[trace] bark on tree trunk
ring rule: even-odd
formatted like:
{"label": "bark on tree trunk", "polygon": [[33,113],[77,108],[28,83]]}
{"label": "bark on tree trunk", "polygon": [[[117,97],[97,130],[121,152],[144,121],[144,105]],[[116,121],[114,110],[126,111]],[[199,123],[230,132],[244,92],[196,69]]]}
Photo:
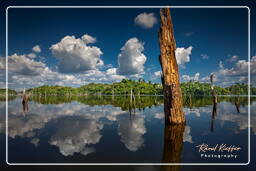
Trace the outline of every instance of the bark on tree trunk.
{"label": "bark on tree trunk", "polygon": [[185,123],[185,118],[183,110],[182,96],[179,79],[179,73],[178,66],[175,55],[176,45],[171,17],[170,13],[170,9],[161,9],[160,12],[161,26],[158,35],[160,45],[160,49],[161,55],[160,54],[159,59],[162,69],[162,81],[164,93],[164,104],[165,118],[166,124],[176,124]]}

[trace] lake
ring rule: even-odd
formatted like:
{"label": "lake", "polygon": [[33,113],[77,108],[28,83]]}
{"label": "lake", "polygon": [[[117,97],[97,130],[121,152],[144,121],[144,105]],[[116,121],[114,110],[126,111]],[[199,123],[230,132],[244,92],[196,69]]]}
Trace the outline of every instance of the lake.
{"label": "lake", "polygon": [[[144,96],[136,97],[134,101],[130,101],[130,98],[125,96],[115,96],[51,97],[32,97],[26,106],[22,106],[22,99],[19,97],[12,99],[8,102],[8,109],[9,113],[8,118],[8,162],[11,163],[163,163],[247,163],[248,159],[248,97],[218,97],[219,102],[217,106],[217,112],[213,113],[211,97],[184,97],[184,110],[186,117],[186,125],[179,126],[175,125],[165,126],[163,106],[163,97],[159,96]],[[5,138],[5,101],[1,101],[0,106],[0,141],[2,145]],[[251,99],[251,124],[256,122],[256,103],[255,99]],[[199,151],[203,144],[210,148],[216,147],[215,150]],[[256,135],[256,127],[254,123],[251,129],[252,136]]]}

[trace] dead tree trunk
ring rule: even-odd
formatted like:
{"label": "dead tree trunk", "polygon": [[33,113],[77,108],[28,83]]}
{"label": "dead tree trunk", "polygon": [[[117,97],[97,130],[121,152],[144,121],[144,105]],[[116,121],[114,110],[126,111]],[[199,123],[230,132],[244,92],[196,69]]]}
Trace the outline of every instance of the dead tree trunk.
{"label": "dead tree trunk", "polygon": [[162,77],[161,75],[162,80],[164,96],[164,104],[165,118],[166,124],[176,124],[185,123],[185,118],[183,110],[182,96],[179,79],[179,73],[178,66],[175,55],[176,45],[171,17],[170,13],[170,9],[161,9],[160,12],[161,26],[158,35],[160,45],[160,49],[161,55],[160,54],[159,59],[162,69]]}
{"label": "dead tree trunk", "polygon": [[213,113],[216,113],[217,103],[217,94],[213,84],[213,79],[214,75],[212,74],[210,75],[211,87],[212,91],[213,105]]}

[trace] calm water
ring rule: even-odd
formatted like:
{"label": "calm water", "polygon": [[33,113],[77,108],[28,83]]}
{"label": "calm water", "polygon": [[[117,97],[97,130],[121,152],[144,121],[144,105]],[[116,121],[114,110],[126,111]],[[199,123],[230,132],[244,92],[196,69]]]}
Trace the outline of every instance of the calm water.
{"label": "calm water", "polygon": [[[93,97],[53,97],[33,98],[28,104],[28,110],[23,108],[20,97],[10,101],[8,106],[9,114],[8,120],[9,126],[9,134],[8,143],[9,157],[8,162],[13,163],[116,163],[159,163],[163,162],[168,163],[207,163],[211,162],[220,163],[224,162],[227,163],[246,163],[248,160],[248,109],[246,97],[235,98],[227,97],[220,98],[217,107],[217,112],[213,117],[212,112],[211,98],[188,98],[184,99],[184,109],[186,116],[186,126],[165,126],[164,122],[163,101],[162,97],[153,96],[137,97],[135,102],[130,103],[130,98],[117,96],[115,97],[108,96],[102,97]],[[240,150],[231,152],[223,151],[225,152],[214,151],[200,152],[197,146],[204,143],[211,147],[222,144],[231,145],[242,148]],[[0,102],[0,139],[3,143],[5,132],[5,102]],[[251,122],[255,124],[256,118],[255,112],[256,104],[253,100],[251,103]],[[226,157],[208,157],[202,156],[203,154],[212,155],[226,155]],[[251,134],[255,136],[256,132],[256,127],[252,124],[252,129]],[[226,158],[232,154],[233,157]]]}

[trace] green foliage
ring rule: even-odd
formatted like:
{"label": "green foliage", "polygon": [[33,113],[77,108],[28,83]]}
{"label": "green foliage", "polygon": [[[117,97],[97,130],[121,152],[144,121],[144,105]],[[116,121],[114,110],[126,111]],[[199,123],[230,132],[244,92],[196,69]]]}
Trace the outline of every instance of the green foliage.
{"label": "green foliage", "polygon": [[[207,96],[211,95],[212,90],[211,89],[211,84],[207,83],[202,83],[190,81],[190,82],[185,83],[181,83],[181,86],[182,92],[184,96],[188,95],[197,96]],[[224,88],[222,88],[218,86],[214,86],[218,95],[225,95],[230,94],[230,91]]]}
{"label": "green foliage", "polygon": [[[8,95],[15,95],[18,93],[16,91],[9,89],[8,90]],[[0,89],[0,95],[6,95],[6,89]]]}
{"label": "green foliage", "polygon": [[[53,96],[67,96],[76,95],[80,96],[89,95],[130,95],[131,93],[136,96],[143,95],[163,95],[163,89],[161,84],[159,84],[148,82],[142,79],[136,80],[123,79],[121,82],[115,82],[111,84],[92,83],[76,88],[61,86],[50,86],[46,85],[35,88],[29,89],[28,91],[31,95],[46,96],[50,95]],[[181,83],[181,88],[183,96],[210,96],[212,91],[210,83],[203,83],[191,81],[186,83]],[[218,95],[248,95],[248,84],[236,84],[228,87],[224,88],[218,86],[214,86]],[[256,96],[256,88],[251,86],[251,94]],[[0,95],[5,93],[5,89],[0,89]],[[9,90],[11,94],[18,94],[13,90]]]}

